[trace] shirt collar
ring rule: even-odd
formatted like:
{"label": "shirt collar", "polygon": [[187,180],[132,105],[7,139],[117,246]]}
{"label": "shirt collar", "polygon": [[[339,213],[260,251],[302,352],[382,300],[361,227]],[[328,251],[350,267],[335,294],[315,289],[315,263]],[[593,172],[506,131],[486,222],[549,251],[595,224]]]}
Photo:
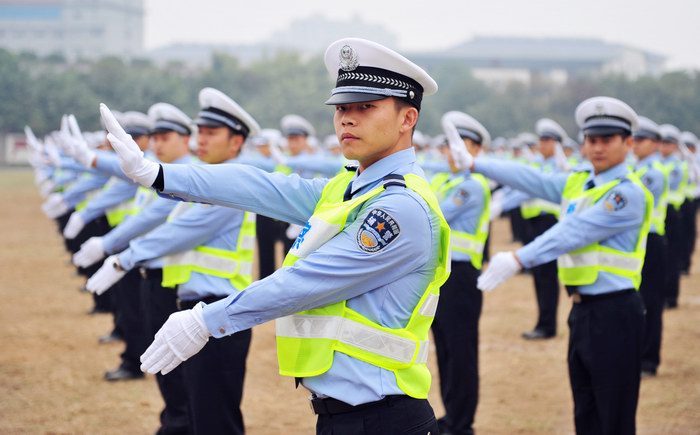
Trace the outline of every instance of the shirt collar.
{"label": "shirt collar", "polygon": [[599,174],[594,176],[593,179],[595,186],[600,186],[609,182],[615,179],[618,179],[623,177],[630,172],[629,171],[627,164],[624,162],[612,167],[605,171]]}
{"label": "shirt collar", "polygon": [[385,176],[396,171],[400,168],[410,165],[416,162],[415,149],[412,147],[405,150],[399,151],[388,156],[376,162],[354,177],[352,181],[352,187],[353,193],[381,179]]}
{"label": "shirt collar", "polygon": [[636,167],[639,168],[647,166],[651,166],[655,161],[659,160],[659,156],[658,153],[653,153],[648,156],[637,162],[637,163]]}

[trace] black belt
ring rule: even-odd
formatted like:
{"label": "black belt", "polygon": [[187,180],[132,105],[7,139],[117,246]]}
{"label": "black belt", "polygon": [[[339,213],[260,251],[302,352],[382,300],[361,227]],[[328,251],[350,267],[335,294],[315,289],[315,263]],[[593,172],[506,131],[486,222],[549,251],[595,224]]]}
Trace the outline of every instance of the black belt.
{"label": "black belt", "polygon": [[143,279],[162,280],[163,275],[162,270],[162,268],[151,269],[143,267],[142,266],[139,270],[140,274]]}
{"label": "black belt", "polygon": [[178,310],[185,310],[194,308],[199,302],[204,302],[205,304],[209,304],[226,298],[228,296],[210,296],[212,297],[201,298],[203,299],[191,300],[184,301],[177,298],[176,304],[177,303]]}
{"label": "black belt", "polygon": [[571,294],[572,300],[575,303],[584,303],[604,300],[619,297],[624,295],[631,294],[637,292],[633,288],[624,290],[606,293],[594,295],[589,295],[581,294],[575,291]]}
{"label": "black belt", "polygon": [[318,415],[329,415],[340,414],[375,408],[389,407],[401,401],[408,400],[418,400],[405,395],[390,395],[378,401],[371,402],[354,406],[344,402],[331,398],[311,398],[310,405],[313,412]]}

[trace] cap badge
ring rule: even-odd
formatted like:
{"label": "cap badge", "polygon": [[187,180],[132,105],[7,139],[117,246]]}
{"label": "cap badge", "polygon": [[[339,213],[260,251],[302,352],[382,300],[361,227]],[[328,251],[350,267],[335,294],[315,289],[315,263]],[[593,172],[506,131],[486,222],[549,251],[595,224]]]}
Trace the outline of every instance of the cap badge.
{"label": "cap badge", "polygon": [[605,114],[605,108],[603,104],[602,103],[598,103],[595,107],[595,111],[596,115],[601,116]]}
{"label": "cap badge", "polygon": [[340,61],[340,68],[344,71],[350,71],[354,70],[359,66],[359,62],[358,57],[354,49],[348,45],[346,45],[341,48],[339,57]]}

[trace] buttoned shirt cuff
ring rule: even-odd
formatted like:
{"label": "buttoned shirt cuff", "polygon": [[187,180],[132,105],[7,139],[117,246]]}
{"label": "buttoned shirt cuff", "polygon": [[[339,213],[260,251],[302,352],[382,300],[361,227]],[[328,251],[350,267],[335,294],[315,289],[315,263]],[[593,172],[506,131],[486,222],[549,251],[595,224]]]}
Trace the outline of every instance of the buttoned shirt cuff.
{"label": "buttoned shirt cuff", "polygon": [[122,268],[126,271],[133,269],[134,265],[133,253],[131,249],[127,249],[118,256],[119,263]]}
{"label": "buttoned shirt cuff", "polygon": [[209,332],[213,337],[218,338],[230,335],[237,332],[227,313],[227,307],[231,302],[231,298],[229,297],[204,306],[202,313],[203,318]]}
{"label": "buttoned shirt cuff", "polygon": [[521,248],[516,251],[516,255],[521,264],[524,268],[531,268],[539,264],[535,264],[535,260],[537,256],[536,248],[531,243]]}

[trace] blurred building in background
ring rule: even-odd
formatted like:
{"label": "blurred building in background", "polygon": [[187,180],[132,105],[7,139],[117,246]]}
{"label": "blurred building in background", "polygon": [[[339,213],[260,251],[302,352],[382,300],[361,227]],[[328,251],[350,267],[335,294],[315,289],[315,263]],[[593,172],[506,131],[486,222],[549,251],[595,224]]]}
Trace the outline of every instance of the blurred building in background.
{"label": "blurred building in background", "polygon": [[142,0],[0,0],[0,46],[16,53],[29,52],[40,56],[59,55],[69,60],[83,59],[94,59],[112,55],[129,59],[141,56],[143,49],[144,7]]}
{"label": "blurred building in background", "polygon": [[608,74],[620,74],[632,79],[645,75],[658,76],[664,73],[665,57],[648,51],[623,45],[610,43],[597,39],[498,37],[477,37],[445,50],[423,53],[414,53],[409,56],[428,68],[448,62],[456,62],[469,66],[475,77],[495,86],[514,81],[529,85],[536,81],[544,81],[556,84],[565,84],[569,77],[588,76],[600,76]]}

